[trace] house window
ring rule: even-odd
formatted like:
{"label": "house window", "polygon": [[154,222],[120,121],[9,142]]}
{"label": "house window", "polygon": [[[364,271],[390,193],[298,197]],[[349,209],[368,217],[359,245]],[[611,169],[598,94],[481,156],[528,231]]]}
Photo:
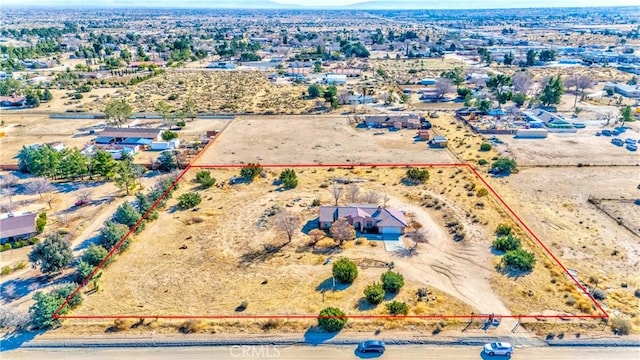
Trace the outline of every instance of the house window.
{"label": "house window", "polygon": [[366,224],[367,227],[372,227],[372,222],[371,221],[367,221]]}

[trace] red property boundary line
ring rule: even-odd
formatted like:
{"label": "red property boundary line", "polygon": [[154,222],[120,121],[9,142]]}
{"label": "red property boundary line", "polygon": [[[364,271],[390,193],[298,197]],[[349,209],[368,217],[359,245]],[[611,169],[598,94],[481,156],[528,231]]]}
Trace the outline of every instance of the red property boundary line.
{"label": "red property boundary line", "polygon": [[[508,212],[537,243],[545,252],[564,272],[601,313],[596,315],[538,315],[534,314],[520,315],[509,315],[491,314],[498,318],[533,319],[608,319],[609,315],[596,300],[568,270],[562,263],[481,175],[472,165],[464,163],[391,163],[327,164],[322,163],[318,164],[260,164],[264,168],[336,168],[349,169],[366,167],[370,168],[411,167],[452,167],[469,169],[482,183]],[[79,291],[86,286],[89,281],[104,265],[137,228],[186,174],[190,169],[227,169],[242,168],[246,164],[215,164],[193,165],[207,149],[218,137],[209,142],[205,147],[179,175],[161,196],[129,231],[114,247],[101,262],[65,300],[58,308],[52,317],[56,319],[138,319],[143,318],[166,319],[318,319],[319,315],[63,315],[59,313]],[[452,314],[448,315],[406,315],[402,316],[386,315],[346,315],[345,318],[360,319],[482,319],[487,318],[489,314],[473,314],[469,315]],[[336,316],[327,316],[328,319]]]}

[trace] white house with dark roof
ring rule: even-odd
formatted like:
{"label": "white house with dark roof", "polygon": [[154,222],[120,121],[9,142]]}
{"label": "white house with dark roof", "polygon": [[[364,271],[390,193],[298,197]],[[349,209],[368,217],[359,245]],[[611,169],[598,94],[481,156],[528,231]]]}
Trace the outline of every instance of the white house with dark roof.
{"label": "white house with dark roof", "polygon": [[319,209],[319,228],[324,230],[329,229],[334,222],[343,217],[360,232],[365,233],[392,234],[398,235],[403,234],[405,229],[408,225],[407,221],[404,215],[401,211],[395,209],[382,207],[372,204],[364,204],[360,205],[338,206],[321,206]]}

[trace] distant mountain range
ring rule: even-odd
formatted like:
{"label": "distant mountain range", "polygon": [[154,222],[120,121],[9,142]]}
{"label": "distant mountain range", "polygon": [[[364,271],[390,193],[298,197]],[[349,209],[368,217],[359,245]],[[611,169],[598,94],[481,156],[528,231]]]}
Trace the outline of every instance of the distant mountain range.
{"label": "distant mountain range", "polygon": [[372,0],[354,4],[323,6],[319,0],[312,0],[313,3],[298,0],[303,5],[291,4],[290,1],[282,2],[267,0],[185,0],[177,2],[170,0],[96,0],[89,2],[82,0],[51,0],[47,1],[35,0],[3,0],[3,7],[14,7],[81,8],[211,8],[238,9],[336,9],[359,10],[381,10],[434,9],[467,9],[510,8],[578,7],[619,6],[638,6],[638,0],[610,0],[605,3],[601,0],[564,0],[560,2],[556,0],[540,0],[533,2],[521,0],[459,0],[446,2],[441,0]]}

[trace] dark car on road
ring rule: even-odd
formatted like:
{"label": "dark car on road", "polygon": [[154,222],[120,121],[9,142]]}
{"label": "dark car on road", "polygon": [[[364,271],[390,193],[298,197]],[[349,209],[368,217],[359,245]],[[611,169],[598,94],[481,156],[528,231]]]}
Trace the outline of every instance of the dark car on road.
{"label": "dark car on road", "polygon": [[358,352],[364,353],[371,352],[384,353],[385,349],[385,345],[384,342],[376,340],[369,340],[367,341],[361,342],[358,346]]}

